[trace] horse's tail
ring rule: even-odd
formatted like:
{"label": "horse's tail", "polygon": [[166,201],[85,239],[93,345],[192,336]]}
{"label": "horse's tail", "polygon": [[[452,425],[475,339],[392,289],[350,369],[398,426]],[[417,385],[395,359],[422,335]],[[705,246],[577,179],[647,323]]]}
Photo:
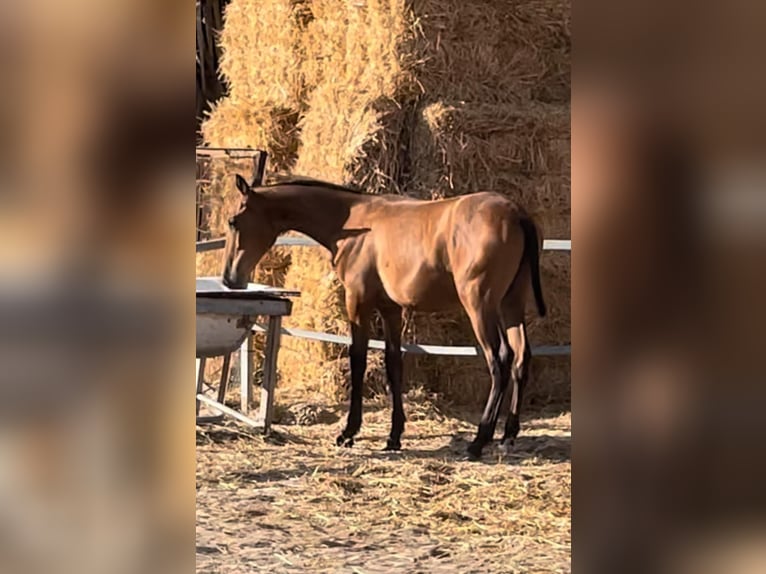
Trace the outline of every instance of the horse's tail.
{"label": "horse's tail", "polygon": [[525,243],[523,257],[528,263],[530,267],[532,287],[539,316],[544,317],[547,311],[543,296],[540,279],[539,262],[539,251],[540,247],[537,226],[531,218],[527,217],[523,217],[519,222],[524,234]]}

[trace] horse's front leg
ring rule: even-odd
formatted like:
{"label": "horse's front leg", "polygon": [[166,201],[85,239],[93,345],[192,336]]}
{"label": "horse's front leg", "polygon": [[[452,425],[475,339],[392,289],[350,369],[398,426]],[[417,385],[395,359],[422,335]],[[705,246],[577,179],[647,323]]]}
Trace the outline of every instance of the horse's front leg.
{"label": "horse's front leg", "polygon": [[361,426],[362,418],[362,405],[363,383],[366,369],[369,338],[369,329],[370,315],[362,305],[359,297],[354,292],[347,292],[346,301],[347,309],[350,322],[352,342],[349,351],[349,355],[351,374],[351,386],[350,407],[346,427],[336,439],[336,445],[349,447],[353,446],[354,441],[353,437],[357,434]]}

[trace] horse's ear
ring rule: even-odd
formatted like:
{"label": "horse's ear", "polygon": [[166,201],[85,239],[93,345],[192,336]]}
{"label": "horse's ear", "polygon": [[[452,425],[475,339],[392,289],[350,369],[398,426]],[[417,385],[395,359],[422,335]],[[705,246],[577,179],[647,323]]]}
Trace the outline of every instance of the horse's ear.
{"label": "horse's ear", "polygon": [[251,187],[247,182],[241,175],[237,174],[236,177],[236,186],[240,193],[246,198],[251,192]]}

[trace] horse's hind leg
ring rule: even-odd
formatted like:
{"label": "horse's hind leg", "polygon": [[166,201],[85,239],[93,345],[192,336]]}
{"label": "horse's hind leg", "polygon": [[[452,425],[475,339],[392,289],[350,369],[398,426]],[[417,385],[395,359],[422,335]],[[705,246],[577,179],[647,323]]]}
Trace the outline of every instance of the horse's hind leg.
{"label": "horse's hind leg", "polygon": [[525,287],[529,282],[516,282],[512,287],[503,302],[503,316],[509,342],[514,358],[511,365],[511,395],[510,408],[503,437],[501,441],[501,449],[507,452],[512,448],[520,429],[520,408],[529,372],[529,366],[531,359],[531,348],[528,342],[524,318]]}
{"label": "horse's hind leg", "polygon": [[478,291],[475,296],[461,297],[472,324],[477,339],[485,355],[492,382],[488,399],[474,440],[468,447],[469,457],[476,459],[480,458],[484,446],[492,441],[504,395],[507,388],[510,375],[510,365],[513,359],[499,313],[483,304]]}
{"label": "horse's hind leg", "polygon": [[508,329],[508,339],[516,359],[511,366],[511,374],[512,390],[510,408],[503,437],[501,441],[501,449],[508,453],[513,446],[520,429],[520,408],[529,373],[529,366],[531,359],[531,349],[526,338],[525,325],[522,321],[519,325]]}
{"label": "horse's hind leg", "polygon": [[385,334],[385,363],[388,382],[392,403],[392,414],[390,435],[384,450],[401,450],[401,436],[404,430],[405,418],[402,401],[402,389],[403,367],[401,348],[402,310],[398,305],[381,309]]}

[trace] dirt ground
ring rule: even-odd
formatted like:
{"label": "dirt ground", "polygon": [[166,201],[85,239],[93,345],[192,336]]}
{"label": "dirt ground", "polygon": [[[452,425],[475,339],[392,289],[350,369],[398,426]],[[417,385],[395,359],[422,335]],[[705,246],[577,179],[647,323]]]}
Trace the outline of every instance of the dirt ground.
{"label": "dirt ground", "polygon": [[197,509],[196,552],[198,573],[292,572],[405,573],[570,573],[570,415],[558,412],[522,418],[522,431],[513,454],[503,457],[495,447],[487,447],[483,462],[467,462],[464,449],[473,436],[476,417],[447,414],[430,405],[405,405],[409,412],[402,453],[382,453],[391,413],[383,402],[366,406],[363,428],[353,449],[340,449],[332,443],[342,422],[343,409],[304,404],[281,414],[281,420],[294,424],[277,425],[271,436],[263,437],[235,424],[197,427]]}

